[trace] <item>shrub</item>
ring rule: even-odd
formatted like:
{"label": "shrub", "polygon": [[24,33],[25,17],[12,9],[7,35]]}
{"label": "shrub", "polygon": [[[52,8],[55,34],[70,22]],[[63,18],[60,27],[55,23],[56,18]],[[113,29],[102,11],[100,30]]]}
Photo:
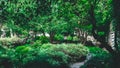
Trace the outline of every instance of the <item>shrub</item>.
{"label": "shrub", "polygon": [[[6,59],[10,62],[12,62],[8,64],[11,64],[12,63],[12,68],[40,68],[38,67],[45,68],[68,68],[68,64],[71,62],[73,62],[73,59],[76,61],[83,56],[86,56],[88,52],[88,49],[86,47],[79,44],[78,45],[74,44],[51,44],[47,43],[49,44],[44,44],[39,47],[34,47],[30,45],[32,44],[28,44],[21,46],[17,46],[19,47],[7,49],[6,53],[2,54],[7,58],[8,58],[10,59]],[[1,62],[3,62],[2,60]]]}
{"label": "shrub", "polygon": [[41,49],[49,49],[53,47],[54,45],[55,44],[46,43],[48,44],[43,44],[41,47]]}
{"label": "shrub", "polygon": [[86,47],[80,44],[74,45],[76,44],[70,44],[66,46],[61,46],[67,48],[65,49],[65,53],[69,55],[70,61],[74,62],[79,61],[81,61],[81,58],[87,55],[89,51]]}
{"label": "shrub", "polygon": [[44,44],[42,45],[38,48],[33,47],[29,45],[19,46],[16,48],[12,50],[12,48],[9,52],[8,50],[7,56],[10,56],[11,58],[11,60],[14,65],[14,67],[21,68],[19,67],[26,68],[40,68],[38,67],[47,68],[68,68],[68,64],[71,62],[76,62],[74,61],[81,60],[79,59],[83,56],[86,56],[88,52],[88,49],[86,47],[79,44],[80,45],[72,44]]}
{"label": "shrub", "polygon": [[17,53],[22,54],[28,53],[28,52],[32,50],[33,49],[29,46],[24,46],[26,45],[22,46],[18,46],[15,50]]}
{"label": "shrub", "polygon": [[49,42],[49,38],[45,36],[40,36],[38,40],[43,44],[44,43],[48,43]]}
{"label": "shrub", "polygon": [[6,48],[0,44],[0,53],[7,51],[6,50]]}
{"label": "shrub", "polygon": [[[48,44],[47,43],[45,47],[45,43],[43,46],[40,47],[42,48],[34,49],[35,50],[31,52],[27,52],[26,54],[26,47],[25,49],[25,55],[21,55],[25,57],[22,58],[23,67],[26,68],[40,68],[38,67],[47,68],[61,68],[61,66],[67,66],[67,59],[68,59],[66,54],[65,56],[65,53],[58,51],[52,49],[52,45],[50,48],[47,46],[51,46]],[[22,47],[23,50],[20,50],[22,48],[19,48],[19,50],[23,52],[19,52],[22,53],[24,54],[24,52],[22,51],[24,51],[24,47]],[[18,53],[18,48],[17,47],[17,51]],[[28,47],[27,48],[28,50]]]}
{"label": "shrub", "polygon": [[0,68],[13,68],[13,65],[11,59],[5,52],[6,50],[5,49],[3,50],[0,49]]}
{"label": "shrub", "polygon": [[59,51],[65,53],[67,56],[68,54],[69,61],[72,62],[81,61],[81,58],[87,55],[89,51],[88,48],[80,44],[75,45],[77,44],[59,44],[55,45],[51,44],[45,44],[40,48],[45,48],[43,49],[47,48],[45,49],[51,49],[55,51]]}
{"label": "shrub", "polygon": [[106,51],[98,47],[88,47],[90,52],[91,53],[96,56],[105,56],[106,54],[106,57],[109,53]]}
{"label": "shrub", "polygon": [[80,39],[76,36],[74,36],[73,39],[73,41],[78,41]]}
{"label": "shrub", "polygon": [[[65,65],[66,67],[68,62],[67,60],[68,60],[67,56],[64,52],[55,50],[51,49],[53,48],[49,48],[47,49],[41,49],[41,52],[39,52],[39,56],[44,58],[42,58],[43,61],[43,59],[47,62],[49,63],[47,64],[51,64],[49,65],[53,67],[51,68],[60,68]],[[44,59],[45,55],[47,58],[48,59]]]}
{"label": "shrub", "polygon": [[73,38],[69,35],[67,38],[67,40],[71,41]]}
{"label": "shrub", "polygon": [[38,47],[42,46],[42,42],[41,44],[40,40],[36,40],[32,45],[32,46],[37,47]]}
{"label": "shrub", "polygon": [[8,38],[10,37],[6,38],[0,38],[0,41],[1,45],[9,47],[10,46],[14,47],[13,46],[12,44],[16,42],[22,40],[20,38],[16,37]]}
{"label": "shrub", "polygon": [[113,62],[111,54],[110,54],[107,52],[99,48],[95,47],[89,47],[90,51],[91,56],[92,55],[90,59],[89,57],[89,61],[88,59],[86,63],[85,61],[85,64],[81,67],[79,68],[112,68],[112,64]]}
{"label": "shrub", "polygon": [[52,47],[50,48],[47,47],[48,45],[45,47],[46,46],[39,48],[35,48],[31,46],[23,45],[25,46],[18,46],[17,48],[8,50],[9,51],[5,54],[12,59],[10,60],[14,65],[14,67],[21,68],[21,67],[24,68],[40,68],[38,67],[47,68],[64,68],[64,67],[66,68],[68,61],[67,63],[67,59],[68,59],[66,54],[63,52],[53,50]]}
{"label": "shrub", "polygon": [[54,36],[55,40],[59,41],[63,41],[64,40],[64,36],[60,34],[57,34]]}

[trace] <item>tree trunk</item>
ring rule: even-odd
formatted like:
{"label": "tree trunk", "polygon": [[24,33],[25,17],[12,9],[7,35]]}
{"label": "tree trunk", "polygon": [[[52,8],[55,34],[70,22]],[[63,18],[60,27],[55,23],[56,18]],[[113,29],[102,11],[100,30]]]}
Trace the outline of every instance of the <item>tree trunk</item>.
{"label": "tree trunk", "polygon": [[113,48],[112,49],[116,50],[115,45],[115,33],[116,33],[114,29],[115,28],[113,24],[114,22],[113,20],[110,24],[109,29],[110,27],[109,31],[109,35],[108,40],[109,45]]}
{"label": "tree trunk", "polygon": [[113,0],[113,16],[115,19],[115,46],[118,51],[118,42],[119,40],[117,39],[120,39],[119,34],[120,36],[120,1],[118,0]]}
{"label": "tree trunk", "polygon": [[97,41],[101,43],[99,46],[106,49],[107,50],[111,53],[114,53],[114,51],[110,45],[109,45],[107,41],[106,43],[105,37],[100,37],[100,36],[96,34],[96,28],[97,30],[96,21],[97,23],[95,16],[95,12],[94,11],[95,5],[91,5],[91,7],[89,11],[90,16],[90,20],[92,24],[93,28],[92,29],[93,36]]}
{"label": "tree trunk", "polygon": [[50,32],[50,42],[53,43],[54,39],[54,33],[52,32]]}

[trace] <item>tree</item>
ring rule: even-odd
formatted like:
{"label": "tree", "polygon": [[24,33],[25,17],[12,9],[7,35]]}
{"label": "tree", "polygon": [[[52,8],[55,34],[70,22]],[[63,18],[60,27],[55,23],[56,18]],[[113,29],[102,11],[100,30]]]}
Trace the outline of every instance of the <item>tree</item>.
{"label": "tree", "polygon": [[112,0],[113,4],[112,2],[113,6],[113,17],[115,21],[114,23],[115,25],[115,42],[116,44],[115,45],[117,49],[120,43],[119,44],[120,39],[119,41],[120,37],[120,1],[116,0]]}
{"label": "tree", "polygon": [[1,3],[2,3],[1,6],[3,6],[2,9],[1,17],[2,16],[0,21],[2,21],[2,23],[6,23],[8,26],[9,27],[15,32],[19,35],[20,34],[24,33],[24,31],[29,29],[28,23],[29,25],[29,23],[35,15],[36,5],[36,1],[32,0],[33,1],[29,0],[25,1],[27,0],[4,0],[6,1],[2,0]]}
{"label": "tree", "polygon": [[[107,8],[110,8],[111,7],[107,5],[111,5],[108,3],[110,2],[106,0],[105,2],[104,0],[104,5],[102,1],[98,0],[93,0],[95,1],[89,1],[89,6],[90,6],[89,10],[89,14],[90,18],[89,19],[92,25],[92,33],[95,39],[101,43],[100,46],[100,47],[105,48],[111,53],[114,53],[114,51],[110,45],[109,47],[108,41],[106,39],[109,32],[109,25],[111,21],[111,17],[110,13],[107,13],[110,12],[110,9]],[[109,9],[107,11],[106,10],[106,9]],[[102,13],[103,16],[101,16]],[[102,12],[101,10],[102,8]],[[97,9],[98,8],[100,9]]]}

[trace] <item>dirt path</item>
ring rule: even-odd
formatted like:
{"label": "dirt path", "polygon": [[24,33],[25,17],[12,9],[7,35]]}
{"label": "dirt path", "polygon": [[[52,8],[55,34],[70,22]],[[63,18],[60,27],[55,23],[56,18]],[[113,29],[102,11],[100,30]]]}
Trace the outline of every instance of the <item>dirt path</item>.
{"label": "dirt path", "polygon": [[93,55],[89,53],[86,58],[86,60],[82,62],[78,62],[71,64],[70,63],[70,68],[80,68],[83,64],[84,66],[84,63],[88,61]]}
{"label": "dirt path", "polygon": [[72,64],[71,63],[70,68],[80,68],[83,64],[84,66],[84,62],[78,62],[76,63]]}

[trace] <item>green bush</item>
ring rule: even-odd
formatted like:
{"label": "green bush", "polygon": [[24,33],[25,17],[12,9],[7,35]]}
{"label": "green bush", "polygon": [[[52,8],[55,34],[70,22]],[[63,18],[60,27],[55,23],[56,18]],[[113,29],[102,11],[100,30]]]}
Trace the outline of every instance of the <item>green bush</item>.
{"label": "green bush", "polygon": [[6,50],[6,48],[0,44],[0,53],[7,51]]}
{"label": "green bush", "polygon": [[21,54],[25,54],[32,50],[33,49],[29,46],[24,46],[26,45],[22,46],[18,46],[15,50],[17,53]]}
{"label": "green bush", "polygon": [[6,38],[8,37],[4,38],[0,38],[0,41],[1,45],[8,46],[6,47],[13,46],[12,44],[18,41],[21,41],[21,39],[17,37],[8,38],[10,37]]}
{"label": "green bush", "polygon": [[78,41],[80,39],[76,36],[74,36],[73,39],[73,41]]}
{"label": "green bush", "polygon": [[89,47],[90,53],[92,55],[90,59],[81,67],[79,68],[112,68],[112,64],[113,62],[111,54],[110,54],[107,52],[99,48],[95,47]]}
{"label": "green bush", "polygon": [[75,61],[81,61],[80,58],[81,60],[83,56],[84,57],[88,54],[89,50],[84,46],[80,44],[77,45],[73,44],[69,44],[66,48],[66,52],[70,57],[71,61],[77,62]]}
{"label": "green bush", "polygon": [[81,58],[87,55],[89,51],[86,47],[80,44],[75,45],[77,44],[70,44],[66,46],[60,46],[65,48],[65,51],[64,49],[65,53],[69,55],[70,61],[74,62],[79,61],[81,61]]}
{"label": "green bush", "polygon": [[[1,51],[1,56],[7,57],[5,58],[5,60],[6,58],[8,62],[12,62],[10,63],[8,65],[10,64],[13,67],[11,68],[40,68],[38,67],[45,68],[68,68],[68,64],[72,62],[74,62],[78,60],[83,56],[86,56],[88,52],[88,49],[86,47],[79,44],[75,45],[77,44],[51,44],[47,43],[49,44],[44,44],[39,47],[40,46],[36,47],[38,46],[33,47],[35,46],[31,46],[34,44],[28,44],[16,47],[17,48],[13,48],[7,49],[5,53],[3,54]],[[3,61],[0,62],[1,64]],[[9,58],[8,60],[7,58]],[[12,65],[11,64],[12,63]]]}
{"label": "green bush", "polygon": [[45,36],[40,36],[38,40],[43,44],[44,43],[48,43],[49,42],[49,38]]}
{"label": "green bush", "polygon": [[80,61],[81,58],[87,55],[89,51],[88,48],[80,44],[75,45],[77,44],[59,44],[55,45],[51,44],[44,44],[41,48],[47,49],[51,49],[55,51],[60,51],[66,54],[67,56],[68,54],[69,61],[72,62]]}
{"label": "green bush", "polygon": [[40,40],[36,40],[32,45],[32,46],[37,47],[43,46],[42,45],[42,44]]}
{"label": "green bush", "polygon": [[109,53],[109,52],[102,49],[98,47],[88,47],[90,52],[91,53],[96,56],[105,56],[106,54],[106,57]]}
{"label": "green bush", "polygon": [[60,34],[56,34],[54,37],[55,40],[59,41],[63,41],[64,40],[64,36]]}
{"label": "green bush", "polygon": [[53,45],[56,45],[54,44],[46,43],[48,44],[43,44],[41,47],[41,49],[49,49],[53,47]]}
{"label": "green bush", "polygon": [[[30,47],[27,47],[23,46],[25,47],[22,46],[18,48],[16,48],[16,51],[19,59],[20,58],[22,61],[21,66],[23,66],[25,68],[40,68],[38,67],[47,68],[61,68],[61,66],[67,66],[67,62],[68,64],[67,60],[68,59],[66,54],[65,56],[65,53],[58,51],[52,49],[52,45],[50,49],[48,46],[50,46],[46,44],[46,45],[45,47],[45,43],[42,47],[41,45],[41,48],[36,49],[32,50],[32,53]],[[19,64],[18,66],[20,66]]]}
{"label": "green bush", "polygon": [[[50,67],[52,66],[52,68],[60,68],[65,65],[66,67],[68,62],[67,60],[68,60],[67,56],[68,57],[65,53],[61,51],[54,50],[51,48],[47,48],[49,49],[41,49],[40,53],[39,51],[39,56],[43,59],[41,60],[45,60],[47,62],[49,62],[47,63],[51,66]],[[48,59],[45,58],[46,56],[47,58]]]}
{"label": "green bush", "polygon": [[69,35],[67,38],[67,40],[71,41],[72,40],[74,39]]}
{"label": "green bush", "polygon": [[6,49],[2,50],[0,48],[0,68],[13,68],[13,64],[11,59],[6,53]]}

